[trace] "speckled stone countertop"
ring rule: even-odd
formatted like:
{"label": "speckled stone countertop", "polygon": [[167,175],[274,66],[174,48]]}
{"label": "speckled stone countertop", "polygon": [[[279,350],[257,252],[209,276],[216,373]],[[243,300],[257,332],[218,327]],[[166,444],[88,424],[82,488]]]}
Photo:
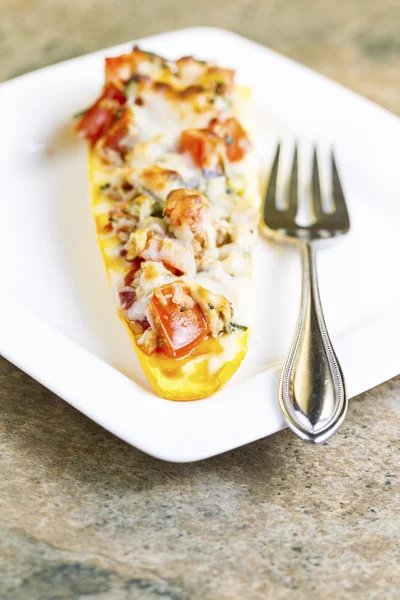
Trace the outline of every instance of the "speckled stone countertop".
{"label": "speckled stone countertop", "polygon": [[[399,469],[400,377],[354,399],[341,432],[324,447],[305,446],[286,431],[203,463],[178,465],[164,463],[146,456],[100,428],[5,360],[0,360],[0,598],[16,600],[103,599],[184,600],[339,599],[400,599],[400,530]],[[65,1],[0,0],[0,81],[39,67],[140,36],[185,26],[210,25],[231,29],[288,55],[400,114],[399,74],[400,70],[400,4],[389,0],[302,0],[242,0],[162,1],[115,0],[111,3],[93,0]]]}

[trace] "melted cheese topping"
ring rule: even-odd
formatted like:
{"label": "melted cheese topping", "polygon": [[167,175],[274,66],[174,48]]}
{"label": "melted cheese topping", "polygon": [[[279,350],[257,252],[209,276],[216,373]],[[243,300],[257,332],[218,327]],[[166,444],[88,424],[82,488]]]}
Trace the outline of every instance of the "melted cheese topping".
{"label": "melted cheese topping", "polygon": [[[254,151],[249,149],[240,160],[230,161],[223,157],[223,168],[218,172],[199,167],[188,152],[180,152],[180,136],[185,129],[205,129],[214,117],[222,121],[235,116],[249,133],[253,130],[253,112],[249,90],[235,87],[226,94],[215,94],[215,83],[229,72],[187,58],[162,68],[157,58],[152,66],[144,59],[136,71],[151,80],[128,81],[126,110],[129,114],[132,125],[128,135],[134,137],[134,144],[122,159],[113,152],[105,153],[103,139],[96,143],[91,154],[91,177],[93,188],[93,209],[100,243],[114,293],[122,317],[137,341],[151,337],[151,348],[155,337],[143,336],[142,321],[147,320],[153,329],[148,298],[159,286],[177,280],[185,281],[189,288],[200,285],[211,293],[222,296],[232,305],[234,325],[216,339],[206,339],[187,357],[178,361],[157,353],[147,356],[148,366],[172,380],[185,376],[197,381],[198,377],[220,373],[239,356],[243,358],[247,336],[246,329],[252,325],[253,308],[252,267],[252,249],[256,240],[259,203],[258,161]],[[207,216],[200,236],[189,222],[172,223],[172,218],[161,214],[172,191],[181,189],[193,190],[207,199]],[[131,281],[126,281],[133,264],[125,259],[134,260],[136,256],[144,259]],[[125,64],[120,67],[125,77],[131,73]],[[237,368],[232,365],[226,371],[231,374]],[[154,83],[155,71],[158,75],[158,85]]]}

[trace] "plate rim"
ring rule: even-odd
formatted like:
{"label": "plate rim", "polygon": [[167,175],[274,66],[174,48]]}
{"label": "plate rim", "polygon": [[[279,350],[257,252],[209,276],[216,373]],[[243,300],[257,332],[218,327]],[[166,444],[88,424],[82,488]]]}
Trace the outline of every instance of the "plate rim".
{"label": "plate rim", "polygon": [[[150,44],[156,40],[168,39],[181,34],[214,35],[223,36],[231,41],[236,41],[268,54],[281,62],[320,80],[325,85],[333,86],[349,96],[363,102],[365,106],[369,105],[383,117],[388,118],[400,128],[400,119],[389,111],[366,98],[304,65],[245,37],[223,28],[211,27],[189,27],[166,32],[127,42],[92,52],[47,66],[0,83],[0,94],[9,87],[24,84],[47,73],[70,67],[76,63],[105,55],[109,53],[120,52],[133,43]],[[191,462],[204,459],[221,453],[251,442],[278,431],[284,427],[282,418],[274,426],[273,431],[244,438],[239,442],[227,443],[218,448],[205,447],[202,451],[198,451],[192,454],[188,453],[182,447],[182,453],[154,447],[151,438],[148,444],[136,439],[132,436],[120,431],[116,427],[112,427],[90,409],[86,409],[73,397],[60,391],[55,382],[49,383],[45,376],[40,374],[35,374],[26,359],[18,357],[18,351],[4,349],[4,339],[9,339],[4,335],[0,343],[2,355],[83,413],[103,427],[141,450],[159,459],[174,462]],[[135,386],[141,387],[111,366],[43,321],[31,311],[30,319],[40,327],[48,328],[52,333],[62,337],[66,345],[90,356],[96,365],[111,370]],[[278,365],[264,371],[264,386],[277,386]],[[13,314],[12,304],[18,305],[14,298],[3,293],[0,296]],[[385,378],[378,382],[385,381],[399,372],[391,367],[388,369],[389,377],[385,373]],[[181,404],[162,399],[161,403]],[[372,383],[362,391],[366,391],[378,383]],[[27,307],[18,307],[21,309],[30,312]],[[211,398],[211,402],[218,402],[217,398]],[[0,313],[0,323],[5,321]],[[241,385],[245,386],[249,380],[245,380]]]}

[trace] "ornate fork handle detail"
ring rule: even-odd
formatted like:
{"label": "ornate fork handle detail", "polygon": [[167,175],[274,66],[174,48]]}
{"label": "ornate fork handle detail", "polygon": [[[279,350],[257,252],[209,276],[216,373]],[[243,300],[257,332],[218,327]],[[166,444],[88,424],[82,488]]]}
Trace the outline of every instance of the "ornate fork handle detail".
{"label": "ornate fork handle detail", "polygon": [[343,374],[328,334],[323,314],[319,292],[315,259],[314,243],[302,239],[298,244],[302,265],[302,283],[301,306],[294,337],[281,376],[279,395],[282,412],[288,425],[297,435],[305,440],[316,443],[324,442],[337,430],[344,418],[347,408],[347,398]]}

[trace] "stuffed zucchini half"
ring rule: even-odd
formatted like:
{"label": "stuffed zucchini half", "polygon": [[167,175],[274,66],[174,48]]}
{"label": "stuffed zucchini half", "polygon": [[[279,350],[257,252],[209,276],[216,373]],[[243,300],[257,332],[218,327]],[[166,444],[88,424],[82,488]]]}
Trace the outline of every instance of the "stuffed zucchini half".
{"label": "stuffed zucchini half", "polygon": [[253,114],[250,91],[234,86],[234,71],[189,57],[170,61],[135,47],[131,53],[105,60],[105,83],[100,98],[78,118],[76,130],[88,142],[93,211],[99,243],[120,316],[131,337],[143,370],[157,393],[162,397],[178,401],[204,398],[217,391],[236,371],[246,353],[248,330],[253,313],[252,274],[252,251],[257,235],[259,196],[258,166],[249,136],[249,123]]}

